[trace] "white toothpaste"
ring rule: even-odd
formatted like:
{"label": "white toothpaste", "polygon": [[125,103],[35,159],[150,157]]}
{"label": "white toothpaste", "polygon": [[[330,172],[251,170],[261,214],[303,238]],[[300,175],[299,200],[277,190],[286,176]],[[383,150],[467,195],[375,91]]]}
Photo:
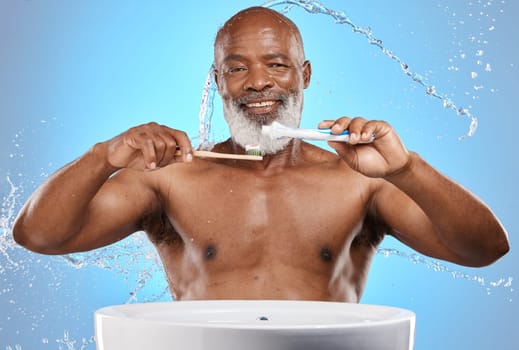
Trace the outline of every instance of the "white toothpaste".
{"label": "white toothpaste", "polygon": [[[313,140],[317,140],[338,141],[348,142],[350,137],[348,131],[344,131],[339,134],[333,134],[330,129],[305,129],[289,127],[275,121],[270,125],[266,125],[262,126],[262,134],[268,136],[273,139],[277,139],[287,137],[293,138]],[[373,142],[373,138],[369,141],[369,142]]]}

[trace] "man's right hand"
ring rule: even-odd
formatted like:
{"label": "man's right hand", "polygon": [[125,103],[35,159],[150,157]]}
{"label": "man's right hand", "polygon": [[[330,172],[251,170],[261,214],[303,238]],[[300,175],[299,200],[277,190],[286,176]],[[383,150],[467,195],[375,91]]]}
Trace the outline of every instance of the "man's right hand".
{"label": "man's right hand", "polygon": [[[107,159],[110,165],[116,168],[129,168],[146,171],[163,167],[176,161],[190,162],[192,159],[192,147],[189,138],[185,132],[178,130],[172,129],[166,126],[151,122],[130,129],[114,138],[104,142],[107,150]],[[180,149],[181,155],[180,157],[174,155]]]}

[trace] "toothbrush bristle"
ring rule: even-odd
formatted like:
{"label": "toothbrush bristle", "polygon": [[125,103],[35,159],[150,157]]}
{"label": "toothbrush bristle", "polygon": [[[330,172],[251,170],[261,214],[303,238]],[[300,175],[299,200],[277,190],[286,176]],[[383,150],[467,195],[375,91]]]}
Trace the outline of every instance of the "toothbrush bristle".
{"label": "toothbrush bristle", "polygon": [[262,155],[260,150],[249,150],[245,153],[248,155],[262,156],[260,155]]}
{"label": "toothbrush bristle", "polygon": [[246,155],[261,156],[262,156],[262,153],[260,148],[259,145],[247,145],[246,148]]}

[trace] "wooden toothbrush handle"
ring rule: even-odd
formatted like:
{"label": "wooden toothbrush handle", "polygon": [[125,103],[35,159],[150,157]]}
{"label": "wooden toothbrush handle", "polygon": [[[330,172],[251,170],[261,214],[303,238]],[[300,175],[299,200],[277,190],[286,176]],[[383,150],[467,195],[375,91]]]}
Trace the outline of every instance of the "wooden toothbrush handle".
{"label": "wooden toothbrush handle", "polygon": [[[263,159],[263,157],[262,156],[252,155],[232,154],[226,153],[222,153],[207,151],[199,151],[195,150],[194,152],[193,150],[193,156],[203,158],[215,158],[226,159],[249,160],[253,160],[258,161]],[[181,156],[181,151],[180,150],[176,151],[175,156]]]}

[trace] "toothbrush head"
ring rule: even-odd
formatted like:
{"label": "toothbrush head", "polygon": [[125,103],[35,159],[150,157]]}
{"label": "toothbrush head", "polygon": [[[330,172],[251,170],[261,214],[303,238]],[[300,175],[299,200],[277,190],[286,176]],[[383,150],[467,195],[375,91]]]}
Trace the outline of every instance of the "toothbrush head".
{"label": "toothbrush head", "polygon": [[278,139],[283,137],[283,136],[279,134],[279,130],[285,128],[283,125],[276,121],[272,121],[271,125],[263,125],[261,131],[262,135],[268,136],[271,139]]}
{"label": "toothbrush head", "polygon": [[262,135],[264,135],[270,137],[271,139],[274,138],[272,134],[273,128],[271,125],[263,125],[261,131]]}
{"label": "toothbrush head", "polygon": [[262,153],[259,145],[246,145],[245,149],[246,153],[246,155],[261,156],[262,156]]}

